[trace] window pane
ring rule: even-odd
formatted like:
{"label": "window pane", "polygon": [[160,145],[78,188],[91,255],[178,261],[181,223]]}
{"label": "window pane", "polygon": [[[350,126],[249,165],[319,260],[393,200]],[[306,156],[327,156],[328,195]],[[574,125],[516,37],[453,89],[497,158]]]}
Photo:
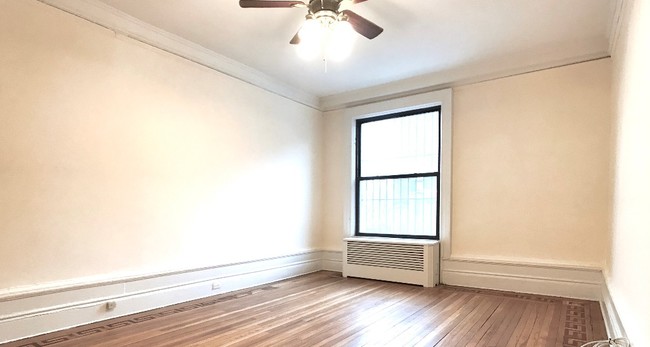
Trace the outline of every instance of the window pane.
{"label": "window pane", "polygon": [[361,176],[363,177],[418,173],[437,172],[438,164],[438,125],[438,111],[409,116],[370,122],[361,124]]}
{"label": "window pane", "polygon": [[359,199],[359,233],[425,236],[436,236],[437,200],[437,177],[431,177],[421,177],[397,179],[375,180],[365,180],[360,182]]}

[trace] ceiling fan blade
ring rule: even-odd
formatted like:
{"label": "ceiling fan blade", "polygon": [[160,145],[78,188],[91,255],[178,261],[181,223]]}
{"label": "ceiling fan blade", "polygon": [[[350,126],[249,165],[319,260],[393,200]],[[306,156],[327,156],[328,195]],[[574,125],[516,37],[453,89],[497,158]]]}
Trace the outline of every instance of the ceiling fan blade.
{"label": "ceiling fan blade", "polygon": [[341,12],[348,17],[348,21],[354,29],[355,31],[369,39],[373,39],[383,32],[383,28],[382,28],[368,20],[349,10],[345,10]]}
{"label": "ceiling fan blade", "polygon": [[368,0],[349,0],[354,4],[356,4],[361,3],[366,1]]}
{"label": "ceiling fan blade", "polygon": [[290,44],[295,45],[299,44],[300,43],[299,30],[293,37],[290,42]]}
{"label": "ceiling fan blade", "polygon": [[303,7],[307,5],[302,1],[275,1],[271,0],[267,1],[261,0],[240,0],[239,3],[240,7],[245,8],[284,8]]}

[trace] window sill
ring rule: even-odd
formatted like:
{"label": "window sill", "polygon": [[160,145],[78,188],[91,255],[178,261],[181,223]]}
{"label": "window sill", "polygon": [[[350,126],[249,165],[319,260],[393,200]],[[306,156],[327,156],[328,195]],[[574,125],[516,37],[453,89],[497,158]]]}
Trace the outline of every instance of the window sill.
{"label": "window sill", "polygon": [[437,244],[441,242],[438,240],[420,239],[400,238],[378,237],[362,236],[354,236],[350,237],[344,238],[344,241],[357,241],[366,242],[389,243],[393,244],[398,243],[403,244],[428,245]]}

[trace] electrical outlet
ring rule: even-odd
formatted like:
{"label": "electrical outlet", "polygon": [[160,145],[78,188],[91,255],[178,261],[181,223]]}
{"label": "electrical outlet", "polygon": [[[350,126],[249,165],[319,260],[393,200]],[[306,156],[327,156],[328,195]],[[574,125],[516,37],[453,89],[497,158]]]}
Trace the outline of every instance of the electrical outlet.
{"label": "electrical outlet", "polygon": [[116,307],[116,302],[114,301],[108,301],[110,302],[106,302],[105,307],[106,311],[111,311],[115,309]]}
{"label": "electrical outlet", "polygon": [[220,284],[217,282],[213,282],[212,285],[212,290],[216,290],[220,289]]}

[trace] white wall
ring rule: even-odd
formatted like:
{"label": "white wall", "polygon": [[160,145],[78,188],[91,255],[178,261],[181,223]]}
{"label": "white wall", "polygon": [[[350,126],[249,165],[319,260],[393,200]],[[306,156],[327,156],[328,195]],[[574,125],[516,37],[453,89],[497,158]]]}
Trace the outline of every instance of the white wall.
{"label": "white wall", "polygon": [[607,246],[608,226],[610,222],[610,149],[611,145],[610,80],[610,59],[599,60],[454,88],[452,223],[452,256],[473,259],[487,259],[585,266],[601,268]]}
{"label": "white wall", "polygon": [[130,39],[34,0],[3,0],[0,7],[0,290],[6,292],[49,283],[102,279],[213,265],[294,253],[319,246],[321,135],[321,113],[243,82]]}
{"label": "white wall", "polygon": [[[56,283],[103,279],[229,263],[297,252],[311,248],[341,250],[341,238],[350,231],[351,119],[344,111],[329,112],[323,120],[319,112],[204,67],[137,42],[33,0],[3,0],[0,4],[0,294]],[[611,179],[608,175],[610,139],[610,60],[601,60],[454,88],[454,109],[452,255],[457,257],[573,265],[601,266],[609,245]],[[650,73],[647,66],[650,4],[636,0],[614,56],[615,113],[618,117],[615,194],[611,256],[605,268],[609,287],[628,333],[637,344],[648,340],[649,286],[647,272],[650,222],[645,211],[650,204],[649,123],[646,102]]]}
{"label": "white wall", "polygon": [[[610,59],[589,62],[454,88],[453,93],[453,116],[451,256],[472,259],[508,261],[576,266],[601,267],[606,249],[611,206],[610,150],[611,146],[610,79]],[[323,221],[324,244],[328,249],[341,250],[341,238],[350,232],[350,199],[351,189],[349,177],[352,154],[350,137],[352,124],[350,115],[343,110],[325,113],[325,181]]]}
{"label": "white wall", "polygon": [[648,104],[650,90],[650,3],[644,0],[628,1],[629,6],[613,57],[614,65],[614,110],[617,121],[614,206],[612,240],[612,250],[605,273],[611,295],[630,340],[637,346],[647,346],[650,342],[650,277],[648,270],[650,263],[650,115]]}

